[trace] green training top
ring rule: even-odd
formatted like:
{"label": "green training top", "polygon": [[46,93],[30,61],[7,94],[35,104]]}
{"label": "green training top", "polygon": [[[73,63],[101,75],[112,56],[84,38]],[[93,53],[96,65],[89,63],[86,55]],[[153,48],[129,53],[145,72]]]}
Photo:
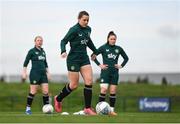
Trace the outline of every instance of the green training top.
{"label": "green training top", "polygon": [[29,50],[23,65],[25,67],[27,67],[28,64],[31,59],[32,64],[32,68],[30,69],[42,70],[46,70],[44,69],[48,68],[48,64],[47,64],[45,51],[44,51],[42,47],[41,50],[40,50],[35,47]]}
{"label": "green training top", "polygon": [[[114,65],[118,63],[119,54],[120,55],[122,56],[124,60],[121,64],[122,67],[124,67],[127,62],[129,58],[128,57],[124,51],[120,46],[114,45],[110,45],[107,43],[103,45],[99,48],[98,49],[98,53],[96,55],[102,54],[103,60],[103,64],[107,64],[109,68],[110,67],[114,67]],[[96,59],[93,61],[98,65],[100,65],[99,61]]]}
{"label": "green training top", "polygon": [[86,51],[87,46],[94,52],[95,52],[96,54],[97,50],[92,41],[90,37],[91,29],[89,26],[85,27],[80,26],[80,25],[78,22],[77,24],[70,28],[68,32],[65,36],[61,41],[60,47],[61,49],[61,55],[64,52],[66,52],[66,45],[69,41],[70,43],[70,48],[71,48],[69,52],[68,56],[70,60],[76,60],[80,59],[78,60],[86,59],[88,57],[87,54],[87,49]]}

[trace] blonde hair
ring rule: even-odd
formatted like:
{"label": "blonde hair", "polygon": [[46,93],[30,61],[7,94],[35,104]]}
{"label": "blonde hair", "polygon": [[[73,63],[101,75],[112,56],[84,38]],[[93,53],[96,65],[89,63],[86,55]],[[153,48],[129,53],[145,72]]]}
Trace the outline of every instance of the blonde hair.
{"label": "blonde hair", "polygon": [[42,36],[36,36],[34,39],[34,43],[37,39],[38,38],[39,38],[43,40]]}

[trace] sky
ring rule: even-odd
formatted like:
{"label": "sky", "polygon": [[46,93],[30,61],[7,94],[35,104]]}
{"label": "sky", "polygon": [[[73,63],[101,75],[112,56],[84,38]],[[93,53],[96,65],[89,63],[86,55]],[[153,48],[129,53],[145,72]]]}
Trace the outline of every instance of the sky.
{"label": "sky", "polygon": [[[106,40],[108,32],[112,30],[117,34],[117,40],[116,44],[122,47],[129,57],[129,61],[125,67],[119,71],[123,73],[137,73],[160,72],[180,72],[180,0],[0,0],[0,71],[0,75],[4,74],[8,75],[15,74],[21,74],[25,57],[29,49],[34,48],[34,43],[33,41],[35,36],[40,35],[43,37],[44,41],[43,47],[46,51],[49,68],[52,74],[67,74],[66,64],[66,60],[60,57],[60,42],[70,28],[77,23],[77,16],[80,11],[85,10],[90,14],[90,20],[89,25],[92,29],[91,38],[97,48],[104,44]],[[92,61],[93,73],[99,73],[100,69]],[[119,63],[122,63],[122,58],[120,56]],[[99,60],[102,61],[101,56],[97,56]],[[28,68],[30,71],[31,66],[30,62]],[[92,52],[88,49],[89,56]],[[69,43],[66,48],[69,50]]]}

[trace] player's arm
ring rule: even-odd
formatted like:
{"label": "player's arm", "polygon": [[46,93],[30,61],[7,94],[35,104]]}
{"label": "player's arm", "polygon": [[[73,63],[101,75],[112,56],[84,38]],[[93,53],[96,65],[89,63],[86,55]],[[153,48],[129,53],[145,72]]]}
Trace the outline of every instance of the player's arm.
{"label": "player's arm", "polygon": [[[45,55],[45,59],[44,63],[46,68],[48,68],[48,62],[47,64],[46,53]],[[44,50],[44,52],[45,52],[45,51]]]}
{"label": "player's arm", "polygon": [[127,55],[123,49],[122,49],[120,53],[124,60],[123,61],[121,64],[122,67],[124,67],[127,63],[129,59]]}
{"label": "player's arm", "polygon": [[100,63],[97,59],[96,57],[94,61],[102,70],[104,70],[108,68],[108,65],[106,64],[100,64]]}
{"label": "player's arm", "polygon": [[97,54],[97,50],[94,44],[91,39],[90,37],[89,40],[87,44],[88,47],[92,50],[94,54]]}
{"label": "player's arm", "polygon": [[[89,40],[87,44],[87,45],[93,52],[94,53],[96,54],[97,52],[97,50],[95,46],[90,37],[89,35]],[[90,31],[91,34],[91,29],[89,29]]]}
{"label": "player's arm", "polygon": [[[100,62],[96,59],[98,58],[92,58],[93,61],[103,70],[107,69],[108,67],[108,65],[106,64],[100,64]],[[101,47],[97,49],[97,53],[96,54],[94,52],[91,56],[91,57],[95,54],[97,56],[98,56],[98,55],[103,53],[103,46],[101,46]]]}
{"label": "player's arm", "polygon": [[66,44],[76,36],[76,30],[74,28],[70,28],[68,32],[63,39],[62,39],[60,43],[61,53],[62,57],[65,58],[67,56],[66,51]]}
{"label": "player's arm", "polygon": [[27,78],[27,67],[23,67],[22,78],[25,79]]}
{"label": "player's arm", "polygon": [[99,67],[100,64],[96,57],[97,56],[101,53],[102,53],[102,48],[101,47],[97,49],[96,54],[94,51],[91,55],[91,60],[93,60]]}
{"label": "player's arm", "polygon": [[25,79],[27,78],[27,67],[32,55],[31,51],[29,51],[28,54],[27,54],[23,65],[22,78]]}
{"label": "player's arm", "polygon": [[48,66],[46,69],[46,73],[48,80],[51,80],[51,76]]}
{"label": "player's arm", "polygon": [[45,61],[44,61],[46,69],[46,74],[48,78],[49,81],[51,78],[50,73],[48,67],[46,56],[45,54]]}

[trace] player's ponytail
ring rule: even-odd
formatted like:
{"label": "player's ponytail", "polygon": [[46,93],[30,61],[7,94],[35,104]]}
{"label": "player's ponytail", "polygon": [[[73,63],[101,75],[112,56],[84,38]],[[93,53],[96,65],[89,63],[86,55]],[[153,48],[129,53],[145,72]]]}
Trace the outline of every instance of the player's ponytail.
{"label": "player's ponytail", "polygon": [[107,39],[107,44],[109,44],[109,41],[108,40],[110,36],[115,35],[113,36],[117,37],[115,33],[112,31],[111,30],[108,34]]}

